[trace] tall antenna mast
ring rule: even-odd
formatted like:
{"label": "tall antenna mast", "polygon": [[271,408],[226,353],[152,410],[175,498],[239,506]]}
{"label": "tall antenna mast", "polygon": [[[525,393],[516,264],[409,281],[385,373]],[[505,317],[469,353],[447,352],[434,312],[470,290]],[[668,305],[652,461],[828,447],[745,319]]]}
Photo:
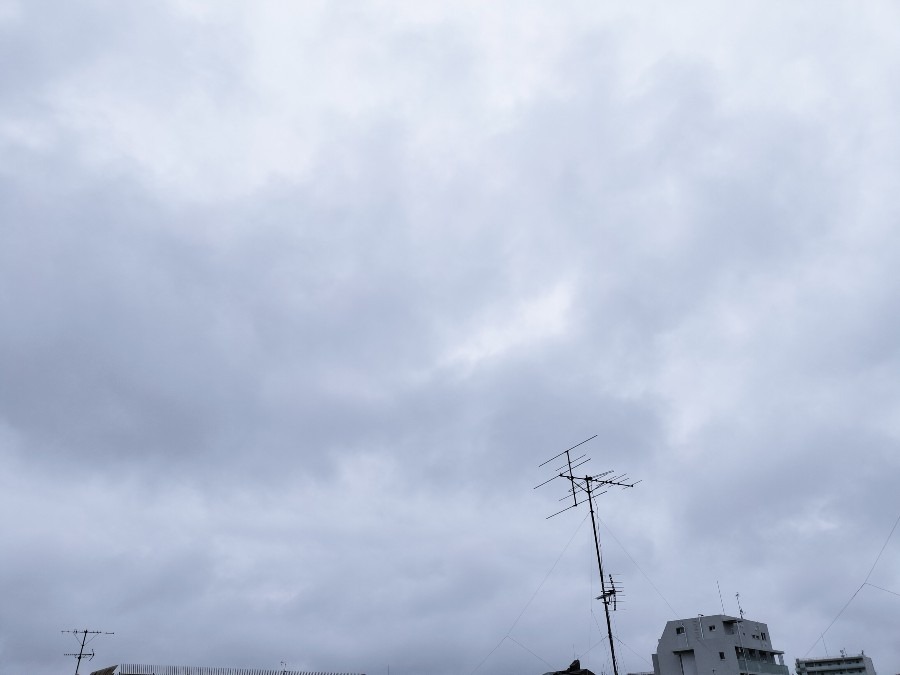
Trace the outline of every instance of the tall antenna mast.
{"label": "tall antenna mast", "polygon": [[613,675],[618,675],[618,669],[610,615],[610,604],[615,611],[617,604],[617,596],[621,593],[621,589],[613,580],[612,575],[607,579],[604,574],[599,535],[595,517],[594,498],[606,492],[609,487],[631,488],[639,482],[628,483],[625,474],[615,475],[610,471],[592,475],[576,476],[574,470],[591,461],[585,454],[572,458],[571,451],[597,437],[595,435],[542,463],[539,468],[565,456],[565,464],[557,468],[554,476],[535,487],[535,489],[551,482],[557,478],[563,478],[569,482],[569,488],[565,496],[559,501],[567,501],[570,495],[574,503],[547,517],[548,519],[586,503],[588,504],[593,530],[593,537],[601,587],[601,595],[597,598],[603,601],[613,671]]}
{"label": "tall antenna mast", "polygon": [[739,614],[742,620],[744,617],[744,612],[741,606],[740,601],[740,594],[738,591],[735,595],[736,597],[737,605],[739,610]]}
{"label": "tall antenna mast", "polygon": [[[93,631],[86,629],[81,630],[64,630],[60,633],[69,633],[75,636],[77,641],[79,635],[81,636],[79,653],[66,653],[65,656],[74,656],[77,660],[75,675],[78,675],[80,664],[83,658],[87,658],[90,662],[96,653],[92,649],[89,653],[85,651],[86,645],[93,641],[98,635],[111,635],[115,634],[111,632]],[[91,638],[87,639],[90,634]]]}

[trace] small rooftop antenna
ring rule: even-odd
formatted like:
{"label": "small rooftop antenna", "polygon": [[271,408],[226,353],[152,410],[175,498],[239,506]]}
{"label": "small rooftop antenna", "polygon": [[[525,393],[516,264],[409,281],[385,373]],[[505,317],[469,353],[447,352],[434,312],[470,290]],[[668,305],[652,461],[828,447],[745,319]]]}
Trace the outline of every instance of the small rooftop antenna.
{"label": "small rooftop antenna", "polygon": [[574,503],[547,517],[548,519],[586,503],[588,504],[593,528],[593,536],[601,586],[601,595],[596,598],[603,601],[613,671],[613,675],[619,675],[610,615],[610,605],[614,611],[617,607],[617,599],[622,587],[613,581],[612,575],[607,579],[603,572],[601,549],[595,514],[594,499],[612,487],[631,488],[639,482],[628,482],[625,474],[614,475],[613,470],[591,475],[576,476],[573,471],[591,461],[585,454],[572,458],[571,451],[597,437],[597,434],[560,453],[538,466],[542,467],[565,456],[565,463],[554,471],[555,475],[535,487],[535,489],[551,482],[557,478],[563,478],[569,482],[569,488],[561,501],[567,501],[570,495]]}
{"label": "small rooftop antenna", "polygon": [[[113,635],[113,632],[93,631],[87,629],[79,630],[64,630],[60,633],[71,633],[77,640],[79,635],[81,636],[79,653],[67,653],[63,656],[72,656],[77,659],[75,675],[78,675],[79,670],[82,659],[86,658],[90,661],[95,655],[93,648],[89,653],[85,652],[86,645],[93,641],[98,635]],[[91,638],[87,639],[90,634]]]}
{"label": "small rooftop antenna", "polygon": [[740,601],[740,593],[738,592],[735,594],[739,611],[740,618],[743,619],[744,617],[744,612],[741,606]]}

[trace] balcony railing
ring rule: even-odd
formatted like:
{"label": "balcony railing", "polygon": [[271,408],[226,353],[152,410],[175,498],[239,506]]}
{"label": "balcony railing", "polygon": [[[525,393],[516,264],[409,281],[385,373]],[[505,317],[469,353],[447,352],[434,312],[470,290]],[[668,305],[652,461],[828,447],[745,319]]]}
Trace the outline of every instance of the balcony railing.
{"label": "balcony railing", "polygon": [[738,658],[739,667],[741,672],[752,673],[761,673],[769,675],[789,675],[789,671],[788,667],[774,663],[749,659]]}

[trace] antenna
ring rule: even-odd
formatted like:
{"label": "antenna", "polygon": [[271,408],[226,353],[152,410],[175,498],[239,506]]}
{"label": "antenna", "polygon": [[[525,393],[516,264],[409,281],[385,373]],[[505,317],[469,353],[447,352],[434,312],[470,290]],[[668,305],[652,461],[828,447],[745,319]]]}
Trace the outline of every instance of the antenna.
{"label": "antenna", "polygon": [[600,595],[595,598],[597,599],[611,602],[613,611],[617,611],[617,605],[623,602],[619,599],[624,593],[621,582],[614,580],[613,575],[609,573],[607,582],[609,587]]}
{"label": "antenna", "polygon": [[716,580],[719,597],[722,610],[722,614],[724,615],[725,613],[724,600],[723,602],[722,595],[720,586],[718,580]]}
{"label": "antenna", "polygon": [[744,612],[740,604],[740,593],[738,592],[735,594],[739,611],[739,613],[742,620],[744,617]]}
{"label": "antenna", "polygon": [[[74,656],[77,660],[75,675],[78,675],[80,664],[83,658],[87,658],[90,662],[96,654],[93,649],[88,653],[85,652],[85,646],[94,640],[98,635],[111,635],[115,634],[111,632],[93,631],[86,629],[81,630],[64,630],[60,633],[71,633],[77,640],[79,635],[81,636],[79,653],[67,653],[63,656]],[[88,635],[93,636],[88,640]]]}
{"label": "antenna", "polygon": [[554,470],[554,476],[538,485],[534,489],[547,484],[558,478],[565,479],[570,484],[566,494],[560,501],[567,501],[571,494],[573,503],[547,517],[548,519],[574,508],[586,502],[589,508],[593,530],[593,536],[601,586],[601,595],[596,598],[603,602],[608,634],[608,638],[613,669],[613,675],[618,675],[618,670],[610,614],[610,604],[614,612],[617,607],[618,597],[621,592],[621,585],[613,581],[612,575],[607,579],[603,570],[600,542],[596,521],[594,499],[612,487],[631,488],[639,482],[628,482],[625,474],[616,475],[611,471],[590,475],[576,476],[573,471],[591,460],[583,454],[573,459],[571,451],[597,437],[597,434],[558,454],[538,466],[542,467],[565,456],[565,463]]}

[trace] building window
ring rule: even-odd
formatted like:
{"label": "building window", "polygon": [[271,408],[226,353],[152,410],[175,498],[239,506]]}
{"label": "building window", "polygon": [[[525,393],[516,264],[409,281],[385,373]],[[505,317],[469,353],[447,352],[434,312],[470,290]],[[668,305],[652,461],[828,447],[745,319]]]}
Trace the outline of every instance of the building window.
{"label": "building window", "polygon": [[716,625],[709,625],[708,628],[709,631],[715,631],[716,629]]}
{"label": "building window", "polygon": [[725,660],[725,653],[721,651],[719,652],[720,660]]}
{"label": "building window", "polygon": [[762,640],[766,640],[767,639],[765,631],[761,633]]}
{"label": "building window", "polygon": [[680,626],[676,627],[676,634],[684,634],[685,630],[684,626]]}

